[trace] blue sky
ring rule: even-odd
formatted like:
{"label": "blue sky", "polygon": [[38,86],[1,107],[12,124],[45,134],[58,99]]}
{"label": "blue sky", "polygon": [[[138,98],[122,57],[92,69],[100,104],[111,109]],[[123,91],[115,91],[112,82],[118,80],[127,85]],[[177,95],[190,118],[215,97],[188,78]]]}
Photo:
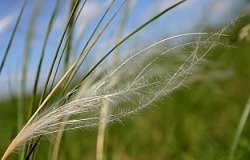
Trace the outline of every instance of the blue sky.
{"label": "blue sky", "polygon": [[[205,24],[210,24],[218,26],[228,23],[238,15],[244,7],[244,0],[189,0],[170,12],[166,14],[143,30],[128,42],[124,44],[123,50],[126,52],[126,45],[129,46],[135,42],[140,45],[143,45],[164,37],[168,36],[192,31]],[[33,13],[32,10],[34,6],[40,6],[35,9],[40,11],[36,20],[37,22],[35,32],[33,35],[31,53],[31,60],[28,66],[28,73],[27,90],[29,90],[33,83],[34,78],[34,74],[37,64],[48,21],[55,4],[55,0],[45,0],[41,1],[29,0],[27,5],[11,49],[9,57],[0,79],[0,85],[1,91],[0,96],[8,96],[8,83],[12,82],[14,88],[18,88],[21,67],[26,33],[29,24],[30,18]],[[129,2],[132,7],[125,30],[123,37],[131,31],[139,26],[149,18],[176,2],[175,0],[131,0]],[[98,0],[88,0],[84,9],[76,26],[74,34],[75,39],[82,35],[82,31],[84,31],[84,35],[79,46],[74,50],[78,53],[83,45],[86,41],[97,22],[100,17],[110,2],[110,0],[106,1]],[[5,49],[21,6],[23,2],[22,0],[0,0],[0,60],[2,60],[3,54]],[[61,5],[59,14],[56,21],[49,40],[49,44],[46,49],[45,64],[44,62],[42,76],[45,77],[53,54],[59,41],[59,38],[62,33],[64,24],[66,23],[66,15],[68,14],[69,6],[69,0],[60,0]],[[115,37],[113,33],[116,31],[120,21],[119,20],[122,14],[119,14],[117,18],[114,20],[93,51],[93,56],[89,58],[88,62],[90,63],[99,57],[112,47]],[[116,10],[121,3],[121,0],[117,0],[117,1],[109,16]],[[133,47],[128,49],[133,51]]]}

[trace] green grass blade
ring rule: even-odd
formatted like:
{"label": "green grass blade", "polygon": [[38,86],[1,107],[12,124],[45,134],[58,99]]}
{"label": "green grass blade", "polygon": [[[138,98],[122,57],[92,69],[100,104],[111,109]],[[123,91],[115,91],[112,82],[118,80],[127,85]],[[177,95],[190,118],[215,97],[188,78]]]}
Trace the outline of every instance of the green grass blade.
{"label": "green grass blade", "polygon": [[[77,18],[75,14],[74,13],[73,17],[69,23],[69,26],[66,33],[67,35],[67,40],[64,46],[65,50],[64,48],[61,55],[64,55],[64,70],[66,70],[69,64],[69,61],[71,48],[73,37],[73,36],[72,32],[75,25],[75,19],[78,19],[78,17],[80,14],[83,7],[85,6],[86,0],[84,2],[84,4],[81,8],[79,12],[78,13]],[[74,2],[77,0],[72,0],[71,4],[70,5],[70,10],[72,10],[74,6]],[[66,52],[63,51],[66,50]]]}
{"label": "green grass blade", "polygon": [[29,118],[33,112],[33,110],[34,106],[33,106],[36,99],[37,90],[38,86],[39,78],[40,80],[41,69],[44,57],[45,51],[45,49],[48,43],[49,36],[51,32],[52,27],[55,21],[56,14],[58,13],[59,5],[60,0],[57,0],[54,8],[52,13],[48,24],[46,33],[42,48],[40,55],[39,61],[36,73],[35,80],[32,92],[32,96],[30,105],[30,109],[28,115]]}
{"label": "green grass blade", "polygon": [[[29,61],[30,59],[31,51],[33,43],[33,38],[34,38],[37,21],[37,17],[38,17],[41,10],[42,5],[43,4],[39,1],[38,0],[32,8],[31,14],[26,34],[22,60],[21,74],[20,87],[20,93],[18,105],[18,111],[19,109],[18,116],[18,122],[20,126],[18,126],[19,130],[20,130],[26,118],[28,118],[26,112],[27,111],[26,106],[25,108],[27,102],[26,101],[27,99],[26,94],[26,90],[27,74]],[[23,148],[22,153],[20,158],[21,160],[25,159],[27,146],[23,146]]]}
{"label": "green grass blade", "polygon": [[[82,50],[80,55],[76,61],[76,66],[74,66],[75,72],[68,83],[69,84],[66,84],[63,90],[66,91],[67,89],[68,86],[69,88],[70,83],[73,79],[76,73],[79,69],[80,67],[87,57],[91,50],[94,46],[96,43],[100,38],[105,31],[113,20],[117,15],[121,9],[127,1],[128,0],[124,0],[124,1],[113,15],[110,19],[105,25],[100,32],[96,35],[95,39],[93,39],[93,41],[90,45],[86,50]],[[80,64],[77,63],[80,62]],[[74,72],[73,70],[72,72]]]}
{"label": "green grass blade", "polygon": [[113,51],[127,40],[132,36],[138,32],[149,24],[156,20],[157,19],[165,13],[169,11],[186,1],[187,0],[182,0],[178,2],[167,8],[155,16],[150,19],[139,27],[129,34],[118,43],[107,53],[98,61],[86,75],[82,78],[81,82],[85,80],[99,65],[100,64],[110,55]]}
{"label": "green grass blade", "polygon": [[[79,17],[81,13],[83,8],[85,5],[87,1],[88,0],[85,0],[83,3],[83,4],[80,9],[76,16],[76,17],[72,23],[71,21],[72,25],[71,27],[71,25],[69,26],[70,30],[68,30],[68,37],[65,44],[63,49],[56,67],[55,74],[53,76],[51,85],[50,88],[49,92],[50,91],[51,91],[53,86],[55,82],[56,77],[61,63],[63,57],[65,52],[68,47],[67,47],[70,43],[71,42],[71,38],[70,38],[72,34],[74,28],[77,20]],[[68,64],[68,60],[64,60],[67,61],[66,63],[65,61],[65,69],[66,71]],[[66,52],[68,55],[69,57],[69,53],[67,53],[68,51]],[[64,56],[66,57],[68,56]],[[68,58],[64,58],[66,59]]]}
{"label": "green grass blade", "polygon": [[[106,16],[109,11],[112,7],[115,1],[116,0],[113,0],[110,4],[109,6],[104,13],[96,26],[88,40],[85,45],[81,52],[82,53],[84,52],[92,39],[96,32],[103,20]],[[70,77],[66,80],[64,89],[63,90],[63,94],[64,94],[66,90],[69,86],[76,74],[80,67],[83,62],[84,61],[81,61],[77,68],[76,67],[75,71],[73,71]],[[87,56],[86,54],[85,57]]]}
{"label": "green grass blade", "polygon": [[46,93],[47,87],[49,83],[50,77],[51,77],[54,66],[59,53],[59,51],[63,42],[65,36],[67,31],[67,29],[69,26],[69,24],[71,20],[74,16],[73,16],[75,13],[79,5],[80,0],[77,0],[75,3],[75,4],[72,11],[71,11],[70,15],[68,19],[62,35],[61,37],[55,53],[49,70],[48,73],[45,84],[44,88],[42,92],[41,99],[40,97],[39,105],[43,103],[42,102]]}
{"label": "green grass blade", "polygon": [[33,6],[30,19],[29,22],[28,28],[26,34],[25,42],[24,46],[22,64],[21,73],[20,90],[20,99],[21,103],[18,104],[25,106],[25,93],[27,78],[28,64],[30,59],[31,51],[33,43],[33,39],[35,34],[35,30],[37,21],[37,17],[38,17],[41,10],[41,7],[42,5],[40,1],[37,1],[35,5]]}
{"label": "green grass blade", "polygon": [[21,18],[23,14],[23,12],[27,2],[27,0],[25,0],[22,6],[17,19],[13,30],[9,41],[6,49],[4,53],[4,56],[1,62],[0,67],[0,76],[2,71],[2,70],[4,66],[8,56],[10,48],[11,48],[14,38],[16,34],[17,29],[19,25]]}

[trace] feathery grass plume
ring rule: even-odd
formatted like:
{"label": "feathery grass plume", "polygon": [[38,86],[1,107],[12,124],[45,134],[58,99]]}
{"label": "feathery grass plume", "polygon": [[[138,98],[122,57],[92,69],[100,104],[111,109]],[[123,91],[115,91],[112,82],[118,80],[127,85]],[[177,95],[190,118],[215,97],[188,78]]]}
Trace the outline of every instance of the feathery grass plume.
{"label": "feathery grass plume", "polygon": [[[100,121],[100,110],[106,100],[110,103],[108,105],[110,113],[106,119],[108,121],[103,121],[100,123],[108,123],[118,121],[122,118],[135,113],[151,105],[162,97],[167,95],[178,88],[184,85],[186,78],[191,75],[195,68],[203,59],[206,54],[214,47],[221,44],[220,39],[221,36],[225,36],[222,31],[214,34],[202,33],[196,33],[184,34],[166,38],[151,45],[133,54],[124,60],[118,67],[113,70],[107,69],[107,73],[94,81],[91,85],[86,86],[84,85],[80,88],[69,93],[74,95],[72,99],[70,99],[68,103],[61,105],[60,102],[44,109],[33,119],[27,123],[12,142],[2,159],[6,159],[11,152],[17,147],[36,137],[56,132],[58,132],[62,124],[66,126],[65,130],[73,129],[83,127],[91,127],[99,125]],[[167,48],[162,48],[167,45],[165,43],[185,36],[198,37],[198,41],[194,40],[182,43],[175,46],[170,44]],[[158,62],[163,62],[162,59],[172,61],[175,57],[179,62],[173,65],[161,64]],[[111,79],[115,79],[115,85],[110,85]],[[64,121],[62,121],[66,115],[70,118]],[[182,48],[188,49],[187,53],[182,50]],[[155,50],[156,47],[160,49],[160,52]],[[101,69],[106,66],[100,66]],[[92,74],[91,76],[97,76]],[[177,49],[178,53],[175,52]]]}
{"label": "feathery grass plume", "polygon": [[[2,158],[2,159],[6,159],[9,155],[15,148],[21,144],[22,140],[20,141],[19,137],[22,136],[27,127],[29,128],[30,125],[38,115],[40,111],[44,109],[47,104],[47,103],[54,95],[63,84],[72,74],[73,73],[78,70],[78,68],[85,59],[91,49],[96,43],[114,18],[117,13],[117,11],[100,31],[88,46],[82,50],[79,56],[64,74],[54,87],[48,94],[45,99],[45,95],[47,91],[47,87],[50,79],[53,74],[52,73],[56,61],[59,54],[59,51],[62,45],[63,40],[71,19],[76,11],[79,5],[78,0],[76,0],[75,4],[72,10],[68,19],[67,18],[67,23],[64,29],[62,36],[60,37],[60,41],[58,45],[51,64],[50,67],[42,93],[40,99],[39,105],[34,113],[23,128],[21,130],[17,136],[12,142],[7,149],[5,153]],[[80,84],[95,71],[98,66],[118,47],[143,28],[157,19],[165,13],[171,10],[185,1],[186,0],[180,0],[172,5],[161,12],[157,14],[150,19],[144,23],[139,27],[126,36],[120,41],[96,63],[82,79],[80,82]],[[127,1],[125,0],[123,4]],[[80,86],[79,84],[76,86]],[[71,80],[70,78],[69,83]],[[82,6],[84,5],[83,3]],[[66,87],[67,89],[67,84]]]}

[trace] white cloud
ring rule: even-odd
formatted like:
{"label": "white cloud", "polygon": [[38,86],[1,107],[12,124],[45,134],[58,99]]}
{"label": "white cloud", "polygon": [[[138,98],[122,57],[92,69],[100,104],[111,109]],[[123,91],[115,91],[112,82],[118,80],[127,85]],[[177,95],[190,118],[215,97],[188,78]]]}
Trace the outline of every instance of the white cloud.
{"label": "white cloud", "polygon": [[96,0],[91,0],[93,1],[87,1],[87,2],[84,7],[79,17],[76,30],[76,39],[79,39],[82,35],[85,30],[91,21],[95,18],[106,9],[109,4],[112,1],[108,0],[102,3]]}
{"label": "white cloud", "polygon": [[233,9],[234,5],[232,2],[233,1],[227,0],[229,1],[221,0],[216,0],[218,1],[214,1],[214,2],[210,10],[210,11],[212,15],[212,16],[224,14],[228,12]]}
{"label": "white cloud", "polygon": [[11,15],[8,15],[0,19],[0,33],[4,32],[7,28],[11,25],[15,18],[15,15],[13,14],[9,14]]}
{"label": "white cloud", "polygon": [[175,1],[177,0],[161,0],[157,2],[151,7],[153,8],[151,8],[153,12],[157,12],[156,13],[165,10],[163,9],[167,9],[165,8],[172,5],[177,2]]}
{"label": "white cloud", "polygon": [[233,17],[237,8],[242,5],[242,2],[241,2],[237,0],[214,0],[211,6],[208,11],[208,14],[210,22],[216,24],[220,24],[226,21],[230,21]]}
{"label": "white cloud", "polygon": [[76,33],[76,39],[79,39],[85,30],[87,26],[90,22],[92,20],[100,13],[102,6],[101,4],[95,1],[89,1],[89,3],[87,2],[84,7],[82,12],[81,13],[79,17],[78,22]]}
{"label": "white cloud", "polygon": [[[83,33],[86,29],[90,22],[101,13],[103,12],[103,10],[107,8],[111,1],[109,0],[106,1],[102,3],[96,0],[90,0],[92,1],[87,1],[82,10],[77,21],[75,28],[76,40],[79,40],[79,38],[82,38]],[[63,11],[60,15],[56,20],[55,25],[55,29],[57,30],[61,30],[65,25],[67,21],[67,15],[69,11],[69,3],[63,5]],[[75,13],[78,13],[79,9],[78,11]],[[80,8],[81,7],[77,8],[80,9]]]}
{"label": "white cloud", "polygon": [[[144,12],[142,16],[146,16],[152,17],[151,16],[161,12],[162,11],[168,7],[169,7],[176,3],[178,1],[174,0],[159,0],[155,1],[152,5],[147,6],[149,7],[147,8],[145,13],[148,13],[145,15]],[[187,1],[177,7],[178,10],[183,10],[184,8],[191,7],[191,6],[194,7],[194,5],[199,1],[197,0],[193,0],[191,1]]]}

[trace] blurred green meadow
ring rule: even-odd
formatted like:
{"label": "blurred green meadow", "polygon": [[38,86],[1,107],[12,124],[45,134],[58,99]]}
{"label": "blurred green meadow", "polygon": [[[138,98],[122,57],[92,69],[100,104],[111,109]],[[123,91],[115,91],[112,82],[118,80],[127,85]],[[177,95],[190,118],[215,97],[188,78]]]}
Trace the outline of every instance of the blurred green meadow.
{"label": "blurred green meadow", "polygon": [[[245,16],[236,21],[229,31],[229,40],[225,42],[225,46],[218,46],[212,49],[205,59],[197,68],[184,87],[179,88],[169,95],[161,98],[158,102],[147,108],[141,112],[117,121],[108,125],[106,130],[104,144],[104,160],[163,160],[167,159],[172,160],[225,160],[229,159],[231,149],[242,114],[250,96],[250,42],[248,38],[240,39],[239,34],[246,25],[250,23],[250,16]],[[97,127],[65,131],[63,135],[58,159],[62,160],[95,159],[96,155]],[[8,97],[0,101],[0,155],[2,155],[17,133],[17,111],[15,107],[19,101],[15,98],[9,99]],[[236,160],[245,160],[250,158],[250,122],[248,117],[237,146],[234,158]],[[51,154],[50,140],[54,135],[50,137],[43,136],[39,142],[39,149],[36,154],[36,160],[50,159]],[[9,159],[18,159],[18,154],[12,154]],[[27,95],[25,101],[30,102],[31,95]],[[214,26],[209,26],[211,32],[215,30]]]}

